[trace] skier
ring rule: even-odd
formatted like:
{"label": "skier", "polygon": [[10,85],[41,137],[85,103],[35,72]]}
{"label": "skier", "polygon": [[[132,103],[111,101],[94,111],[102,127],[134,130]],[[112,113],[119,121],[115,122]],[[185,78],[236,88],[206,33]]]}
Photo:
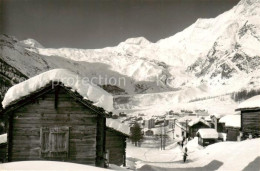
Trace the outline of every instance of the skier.
{"label": "skier", "polygon": [[185,163],[188,155],[187,156],[187,152],[188,150],[186,146],[185,148],[183,158],[184,163]]}

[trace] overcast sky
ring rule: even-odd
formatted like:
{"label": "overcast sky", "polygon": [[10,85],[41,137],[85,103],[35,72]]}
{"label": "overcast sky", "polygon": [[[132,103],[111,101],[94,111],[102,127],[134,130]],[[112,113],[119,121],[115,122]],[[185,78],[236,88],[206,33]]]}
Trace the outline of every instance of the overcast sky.
{"label": "overcast sky", "polygon": [[0,3],[1,6],[0,11],[0,31],[6,34],[12,35],[16,37],[20,40],[28,38],[32,38],[36,40],[46,47],[52,47],[56,48],[61,47],[88,48],[100,48],[108,46],[114,46],[128,38],[143,36],[149,40],[155,42],[163,38],[171,36],[187,27],[193,23],[199,18],[206,18],[215,17],[225,11],[230,9],[239,2],[237,0],[2,0]]}

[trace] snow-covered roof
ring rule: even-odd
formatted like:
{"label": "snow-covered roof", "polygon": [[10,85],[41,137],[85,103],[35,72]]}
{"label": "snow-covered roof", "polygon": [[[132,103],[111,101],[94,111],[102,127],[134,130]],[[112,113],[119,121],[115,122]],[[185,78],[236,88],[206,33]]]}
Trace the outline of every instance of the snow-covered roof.
{"label": "snow-covered roof", "polygon": [[218,119],[225,115],[226,114],[214,113],[209,115],[211,116],[209,117],[213,117],[213,116],[217,118]]}
{"label": "snow-covered roof", "polygon": [[116,119],[108,118],[106,120],[106,126],[115,130],[124,134],[128,136],[130,136],[130,127],[127,125],[122,123]]}
{"label": "snow-covered roof", "polygon": [[85,99],[92,101],[95,106],[101,107],[108,111],[112,111],[113,109],[113,96],[101,88],[93,84],[92,84],[85,79],[77,75],[77,74],[65,69],[54,69],[49,71],[48,71],[33,77],[27,80],[15,85],[9,89],[5,95],[4,99],[2,103],[3,107],[5,108],[11,103],[40,89],[52,82],[60,82],[64,84],[64,86],[69,87],[74,91],[78,93]]}
{"label": "snow-covered roof", "polygon": [[206,117],[205,116],[205,121],[211,121],[211,119],[210,115]]}
{"label": "snow-covered roof", "polygon": [[228,127],[233,127],[240,128],[241,126],[241,115],[227,115],[223,117],[218,121],[221,123],[225,123],[225,126]]}
{"label": "snow-covered roof", "polygon": [[179,117],[178,122],[186,122],[186,119],[188,122],[199,117],[195,116],[185,116],[180,118]]}
{"label": "snow-covered roof", "polygon": [[194,119],[187,124],[190,126],[192,126],[200,122],[202,122],[204,124],[208,126],[210,126],[208,122],[207,122],[203,119],[199,118],[195,118],[197,119]]}
{"label": "snow-covered roof", "polygon": [[1,135],[0,136],[0,144],[7,143],[7,134],[3,134]]}
{"label": "snow-covered roof", "polygon": [[186,130],[186,127],[183,126],[179,123],[177,122],[174,124],[184,130]]}
{"label": "snow-covered roof", "polygon": [[256,95],[258,96],[255,96],[251,98],[250,98],[247,100],[239,104],[236,110],[245,109],[260,108],[260,95]]}
{"label": "snow-covered roof", "polygon": [[201,128],[203,129],[199,129],[197,133],[198,134],[202,137],[200,138],[213,139],[217,139],[218,137],[218,133],[215,129],[211,128]]}

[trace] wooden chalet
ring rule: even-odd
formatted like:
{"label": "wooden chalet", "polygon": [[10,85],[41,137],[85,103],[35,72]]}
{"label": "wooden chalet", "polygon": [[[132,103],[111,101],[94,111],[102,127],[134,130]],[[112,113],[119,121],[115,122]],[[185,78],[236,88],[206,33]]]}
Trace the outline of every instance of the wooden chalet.
{"label": "wooden chalet", "polygon": [[198,140],[198,144],[202,146],[206,146],[214,143],[217,142],[218,136],[218,134],[216,130],[212,128],[201,128],[203,129],[199,129],[198,133],[197,131]]}
{"label": "wooden chalet", "polygon": [[194,119],[188,123],[188,130],[189,134],[188,132],[189,137],[190,137],[194,138],[199,129],[204,128],[210,128],[210,124],[205,121],[205,120],[199,118],[195,118],[197,119]]}
{"label": "wooden chalet", "polygon": [[3,112],[4,115],[7,120],[8,134],[8,140],[7,161],[42,160],[52,160],[65,161],[99,166],[100,167],[104,167],[105,161],[105,152],[106,116],[104,109],[93,105],[91,101],[83,99],[81,95],[60,83],[53,86],[54,84],[51,83],[25,97],[19,99],[7,106]]}
{"label": "wooden chalet", "polygon": [[241,120],[241,115],[227,115],[223,117],[218,121],[223,124],[223,133],[227,134],[226,135],[226,141],[236,141],[240,140],[240,136]]}
{"label": "wooden chalet", "polygon": [[260,137],[260,95],[256,96],[255,96],[247,100],[240,104],[236,110],[241,112],[241,129],[243,136],[244,140],[246,138],[255,138]]}
{"label": "wooden chalet", "polygon": [[210,114],[211,122],[211,127],[216,129],[217,132],[223,132],[223,127],[224,129],[223,125],[224,126],[223,124],[219,122],[220,118],[224,115],[220,114],[212,114],[211,116]]}

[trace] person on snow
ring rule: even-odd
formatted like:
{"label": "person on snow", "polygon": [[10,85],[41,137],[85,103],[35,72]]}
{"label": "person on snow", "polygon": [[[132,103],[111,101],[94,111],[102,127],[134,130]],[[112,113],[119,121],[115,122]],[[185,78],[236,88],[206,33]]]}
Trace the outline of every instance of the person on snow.
{"label": "person on snow", "polygon": [[185,164],[188,154],[187,153],[188,150],[186,146],[185,148],[183,156],[183,160]]}
{"label": "person on snow", "polygon": [[183,148],[184,143],[185,139],[183,136],[181,143],[181,147]]}

